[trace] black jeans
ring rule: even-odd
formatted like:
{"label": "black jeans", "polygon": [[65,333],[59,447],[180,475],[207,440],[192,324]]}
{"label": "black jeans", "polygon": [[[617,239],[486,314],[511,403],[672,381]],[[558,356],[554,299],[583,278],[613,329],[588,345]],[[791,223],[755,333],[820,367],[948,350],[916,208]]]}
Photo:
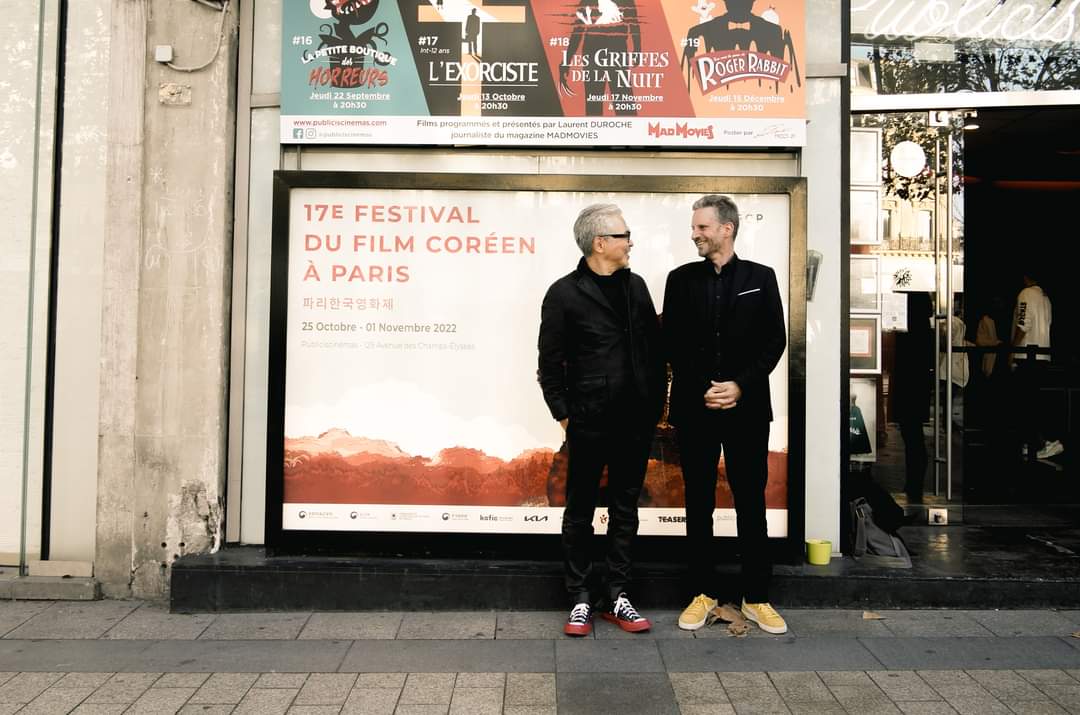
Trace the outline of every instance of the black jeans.
{"label": "black jeans", "polygon": [[716,552],[713,542],[713,517],[719,459],[723,451],[727,478],[733,494],[736,516],[743,596],[750,603],[767,602],[772,569],[768,545],[765,493],[768,477],[768,452],[769,422],[762,420],[744,420],[734,415],[708,413],[697,419],[677,426],[676,435],[685,486],[687,548],[691,597],[701,593],[717,596],[718,592],[715,574]]}
{"label": "black jeans", "polygon": [[651,425],[604,429],[601,433],[576,429],[572,420],[567,433],[568,451],[568,471],[562,529],[566,590],[571,604],[582,602],[593,603],[588,583],[592,569],[591,546],[593,534],[593,515],[599,499],[600,484],[604,467],[608,469],[606,500],[608,511],[605,597],[613,601],[626,588],[630,579],[632,544],[638,529],[638,501],[644,480],[654,429]]}
{"label": "black jeans", "polygon": [[899,427],[904,444],[905,458],[905,490],[909,504],[922,504],[923,498],[925,477],[929,459],[923,429],[923,423],[920,419],[900,418]]}

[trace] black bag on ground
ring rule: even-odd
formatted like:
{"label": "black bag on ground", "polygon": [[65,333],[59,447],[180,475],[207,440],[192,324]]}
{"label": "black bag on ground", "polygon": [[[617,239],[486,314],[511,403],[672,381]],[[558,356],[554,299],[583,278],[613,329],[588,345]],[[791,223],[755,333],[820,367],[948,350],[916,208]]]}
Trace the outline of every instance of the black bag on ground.
{"label": "black bag on ground", "polygon": [[[906,523],[904,509],[896,502],[891,494],[877,483],[873,477],[870,468],[855,471],[851,470],[843,478],[841,486],[842,503],[849,503],[860,497],[865,498],[873,511],[875,521],[887,532],[894,533]],[[869,466],[863,463],[853,463],[865,468]]]}
{"label": "black bag on ground", "polygon": [[859,497],[850,502],[853,541],[852,556],[867,563],[898,568],[911,568],[911,558],[906,546],[899,536],[884,529],[875,521],[873,509],[865,498]]}

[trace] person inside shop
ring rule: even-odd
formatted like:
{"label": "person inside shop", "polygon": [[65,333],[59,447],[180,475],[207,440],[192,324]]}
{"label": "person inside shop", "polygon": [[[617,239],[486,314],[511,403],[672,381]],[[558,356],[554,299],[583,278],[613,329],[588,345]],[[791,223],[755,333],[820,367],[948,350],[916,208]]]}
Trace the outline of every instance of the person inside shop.
{"label": "person inside shop", "polygon": [[1046,438],[1053,430],[1053,425],[1047,420],[1051,410],[1040,399],[1040,388],[1044,385],[1051,357],[1048,352],[1040,352],[1033,355],[1022,352],[1025,347],[1049,349],[1052,318],[1052,306],[1049,298],[1038,283],[1037,272],[1033,267],[1028,267],[1022,275],[1023,287],[1017,297],[1014,311],[1011,341],[1014,351],[1010,356],[1010,364],[1015,372],[1020,393],[1018,424],[1029,433],[1023,449],[1025,456],[1034,452],[1037,459],[1047,459],[1061,454],[1066,450],[1060,440]]}
{"label": "person inside shop", "polygon": [[778,284],[773,268],[737,257],[735,247],[741,214],[731,197],[707,194],[692,204],[691,237],[702,260],[681,265],[668,274],[662,316],[664,336],[673,375],[669,421],[675,426],[685,488],[689,592],[697,594],[679,617],[678,626],[686,631],[702,628],[717,603],[713,522],[718,464],[723,453],[727,479],[733,493],[741,564],[742,614],[766,632],[778,634],[788,630],[785,621],[768,602],[772,568],[768,545],[765,493],[768,477],[768,444],[772,412],[769,377],[786,348],[786,329]]}
{"label": "person inside shop", "polygon": [[933,385],[933,333],[931,325],[932,311],[931,295],[924,292],[907,293],[907,318],[906,329],[895,334],[895,366],[892,376],[892,388],[893,411],[904,444],[905,466],[905,491],[909,505],[923,504],[924,483],[928,464],[928,455],[923,427],[929,416],[929,408]]}
{"label": "person inside shop", "polygon": [[[1003,345],[1004,341],[1000,338],[997,326],[997,318],[1005,308],[1004,301],[1000,295],[994,295],[989,299],[980,315],[976,330],[975,344],[980,347],[987,348],[997,348]],[[982,377],[989,382],[995,375],[995,370],[999,365],[997,350],[988,350],[982,353],[980,364]]]}
{"label": "person inside shop", "polygon": [[[653,437],[663,406],[667,378],[658,316],[644,279],[630,271],[631,233],[618,205],[597,203],[582,210],[573,225],[574,238],[583,255],[573,271],[554,282],[543,297],[538,345],[539,357],[538,379],[548,408],[565,432],[568,454],[566,497],[562,526],[565,585],[572,609],[563,630],[572,637],[590,634],[594,608],[599,608],[601,616],[629,632],[648,631],[651,623],[636,611],[627,594],[631,575],[632,545],[638,530],[638,506]],[[595,592],[591,590],[593,521],[604,466],[608,467],[606,493],[608,514],[605,583]]]}
{"label": "person inside shop", "polygon": [[1006,407],[1009,395],[1007,381],[1004,377],[1006,361],[1002,350],[1008,348],[998,329],[998,318],[1006,312],[1005,302],[1000,295],[994,295],[981,301],[980,309],[972,313],[978,316],[975,335],[975,344],[979,349],[973,362],[978,365],[979,370],[971,370],[971,381],[968,391],[968,425],[988,429],[1000,423],[1003,416],[1007,414]]}

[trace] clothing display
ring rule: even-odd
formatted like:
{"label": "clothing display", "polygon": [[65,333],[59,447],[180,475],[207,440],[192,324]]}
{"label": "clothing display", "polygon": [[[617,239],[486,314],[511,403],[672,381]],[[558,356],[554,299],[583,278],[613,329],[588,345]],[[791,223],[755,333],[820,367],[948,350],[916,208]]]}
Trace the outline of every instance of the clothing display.
{"label": "clothing display", "polygon": [[849,443],[850,455],[855,455],[868,454],[872,453],[872,449],[866,425],[860,408],[853,402],[850,409],[849,424]]}
{"label": "clothing display", "polygon": [[[1050,332],[1052,320],[1051,302],[1039,285],[1028,285],[1018,294],[1013,323],[1014,327],[1023,333],[1017,343],[1018,347],[1034,346],[1044,348],[1050,348]],[[1036,356],[1036,360],[1050,361],[1050,354],[1041,354]],[[1016,359],[1023,359],[1020,355]]]}

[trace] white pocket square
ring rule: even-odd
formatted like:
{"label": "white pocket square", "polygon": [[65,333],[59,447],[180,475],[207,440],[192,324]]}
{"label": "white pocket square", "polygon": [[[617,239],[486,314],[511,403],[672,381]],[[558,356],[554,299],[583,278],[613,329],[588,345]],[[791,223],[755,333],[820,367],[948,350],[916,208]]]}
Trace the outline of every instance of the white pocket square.
{"label": "white pocket square", "polygon": [[748,290],[738,293],[736,297],[737,297],[760,291],[762,289],[758,288]]}

